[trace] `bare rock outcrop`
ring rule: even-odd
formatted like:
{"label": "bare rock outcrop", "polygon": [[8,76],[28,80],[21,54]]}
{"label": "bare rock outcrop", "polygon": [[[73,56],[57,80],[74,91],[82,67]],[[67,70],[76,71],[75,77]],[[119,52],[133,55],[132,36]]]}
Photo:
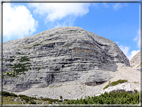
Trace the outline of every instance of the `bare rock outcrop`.
{"label": "bare rock outcrop", "polygon": [[[55,86],[50,86],[43,88],[38,88],[34,87],[24,91],[20,92],[14,92],[17,94],[23,94],[29,96],[37,95],[35,96],[38,98],[42,97],[45,98],[50,98],[57,99],[61,96],[65,99],[76,99],[85,98],[89,96],[91,96],[90,97],[95,95],[97,96],[104,93],[105,92],[109,92],[113,91],[117,92],[121,91],[125,91],[134,93],[135,91],[133,90],[136,90],[140,92],[140,84],[141,80],[140,73],[139,71],[127,66],[123,66],[125,65],[121,63],[117,63],[117,71],[114,72],[110,71],[106,71],[108,72],[116,75],[108,81],[103,83],[98,83],[97,81],[97,85],[93,86],[82,84],[75,84],[75,82],[68,81],[66,84],[67,85]],[[112,86],[110,85],[108,88],[104,89],[109,83],[115,82],[121,79],[122,80],[127,80],[127,82],[116,84],[118,85]]]}
{"label": "bare rock outcrop", "polygon": [[140,70],[142,66],[141,58],[142,54],[142,51],[139,51],[130,61],[130,63],[131,67],[135,69]]}
{"label": "bare rock outcrop", "polygon": [[126,66],[130,66],[129,61],[124,54],[114,42],[110,40],[97,35],[91,32],[85,30],[79,27],[60,27],[62,28],[57,28],[45,31],[35,35],[16,40],[13,40],[3,43],[3,89],[8,91],[17,92],[21,92],[31,88],[44,88],[50,86],[60,86],[70,84],[82,84],[90,86],[96,86],[108,81],[116,75],[113,72],[117,71],[117,63],[121,63]]}

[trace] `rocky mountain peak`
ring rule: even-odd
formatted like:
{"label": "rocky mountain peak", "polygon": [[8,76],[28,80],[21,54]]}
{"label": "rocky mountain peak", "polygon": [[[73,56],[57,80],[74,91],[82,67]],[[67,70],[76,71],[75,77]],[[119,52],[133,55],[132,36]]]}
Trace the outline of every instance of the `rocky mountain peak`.
{"label": "rocky mountain peak", "polygon": [[115,76],[112,72],[116,71],[117,65],[116,63],[121,63],[126,66],[130,66],[129,61],[124,54],[114,42],[110,40],[83,29],[79,27],[62,27],[60,28],[56,28],[39,33],[33,36],[26,37],[21,39],[8,41],[3,44],[3,78],[4,76],[3,82],[4,90],[12,91],[17,92],[24,91],[31,88],[35,87],[39,87],[58,86],[68,84],[82,84],[92,86],[94,86],[102,84],[110,79]]}

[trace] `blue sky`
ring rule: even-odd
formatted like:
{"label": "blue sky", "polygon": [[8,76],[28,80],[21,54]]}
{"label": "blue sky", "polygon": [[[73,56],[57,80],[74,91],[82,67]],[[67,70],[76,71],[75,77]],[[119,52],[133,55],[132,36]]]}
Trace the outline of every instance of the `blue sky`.
{"label": "blue sky", "polygon": [[66,26],[77,26],[101,36],[109,39],[117,43],[117,44],[129,59],[133,56],[138,52],[140,47],[139,42],[140,44],[139,31],[139,3],[67,3],[43,3],[4,3],[3,8],[3,42],[7,42],[7,41],[21,38],[33,35],[43,31],[57,27]]}

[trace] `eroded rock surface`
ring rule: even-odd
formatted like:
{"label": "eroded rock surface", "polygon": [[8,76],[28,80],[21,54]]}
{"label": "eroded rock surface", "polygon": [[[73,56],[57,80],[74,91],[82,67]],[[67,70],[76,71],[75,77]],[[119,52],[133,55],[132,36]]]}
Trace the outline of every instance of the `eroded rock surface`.
{"label": "eroded rock surface", "polygon": [[142,51],[139,51],[130,61],[130,63],[131,67],[140,71],[140,70],[142,67],[141,57],[142,55]]}
{"label": "eroded rock surface", "polygon": [[59,86],[69,84],[82,84],[86,85],[93,86],[99,85],[109,80],[115,76],[113,72],[117,71],[117,67],[116,63],[121,63],[126,66],[130,66],[129,61],[127,58],[119,48],[114,42],[110,40],[97,35],[91,32],[85,30],[79,27],[60,27],[62,28],[57,28],[45,31],[35,35],[16,40],[14,40],[3,43],[3,89],[9,91],[15,92],[19,92],[24,91],[33,87],[42,88],[50,86]]}

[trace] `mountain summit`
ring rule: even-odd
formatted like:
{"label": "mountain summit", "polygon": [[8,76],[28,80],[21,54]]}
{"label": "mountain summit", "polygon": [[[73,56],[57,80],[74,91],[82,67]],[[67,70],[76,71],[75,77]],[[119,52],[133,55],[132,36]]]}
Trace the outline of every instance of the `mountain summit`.
{"label": "mountain summit", "polygon": [[59,27],[61,28],[56,28],[39,33],[35,35],[16,40],[13,40],[3,43],[3,89],[7,91],[16,92],[22,92],[27,91],[34,88],[34,89],[50,87],[53,87],[69,85],[74,85],[76,84],[86,86],[100,86],[116,76],[115,72],[120,64],[126,67],[130,66],[129,60],[127,58],[124,54],[114,42],[110,40],[83,29],[79,27]]}

